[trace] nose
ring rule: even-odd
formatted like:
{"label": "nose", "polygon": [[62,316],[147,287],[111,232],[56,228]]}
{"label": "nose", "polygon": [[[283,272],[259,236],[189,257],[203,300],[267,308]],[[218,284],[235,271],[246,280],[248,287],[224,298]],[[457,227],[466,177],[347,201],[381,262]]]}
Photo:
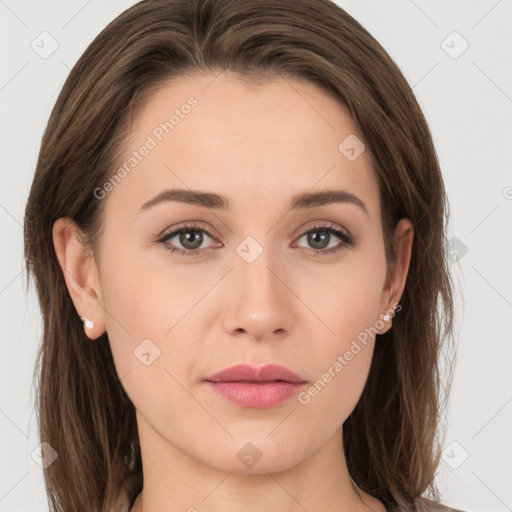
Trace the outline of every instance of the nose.
{"label": "nose", "polygon": [[230,334],[258,341],[280,339],[290,335],[293,326],[296,322],[296,309],[300,303],[293,291],[293,283],[288,282],[292,278],[292,274],[285,266],[284,262],[280,263],[270,250],[265,249],[254,261],[250,262],[237,254],[234,258],[234,267],[227,277],[227,281],[224,291],[226,295],[226,307],[223,318],[224,330]]}

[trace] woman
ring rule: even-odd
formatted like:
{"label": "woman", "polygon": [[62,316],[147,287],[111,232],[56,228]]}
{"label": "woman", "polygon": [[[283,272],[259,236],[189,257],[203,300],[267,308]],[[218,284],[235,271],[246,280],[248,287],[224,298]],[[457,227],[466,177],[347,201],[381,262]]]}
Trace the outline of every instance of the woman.
{"label": "woman", "polygon": [[437,353],[452,333],[452,288],[444,248],[447,207],[444,186],[428,125],[406,80],[380,44],[344,10],[327,0],[144,0],[125,11],[99,34],[74,66],[56,102],[45,133],[26,210],[25,235],[27,269],[35,278],[44,320],[43,343],[38,357],[40,438],[55,451],[44,472],[51,510],[156,512],[174,510],[454,510],[441,506],[433,478],[441,456],[437,431],[441,402]]}

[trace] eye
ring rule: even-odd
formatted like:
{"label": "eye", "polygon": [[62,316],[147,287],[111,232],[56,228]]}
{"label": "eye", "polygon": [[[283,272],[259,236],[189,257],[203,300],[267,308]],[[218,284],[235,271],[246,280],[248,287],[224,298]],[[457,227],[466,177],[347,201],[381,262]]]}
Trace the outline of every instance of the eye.
{"label": "eye", "polygon": [[[163,243],[165,248],[171,252],[184,256],[197,256],[213,248],[214,247],[202,247],[203,243],[209,238],[215,241],[216,247],[222,247],[221,243],[217,242],[212,234],[202,226],[193,223],[191,224],[183,225],[164,235],[157,241]],[[298,239],[306,238],[306,243],[311,244],[312,248],[306,248],[315,256],[320,256],[333,253],[355,245],[355,238],[343,229],[327,223],[319,223],[303,233]],[[336,238],[342,241],[332,247],[331,242],[335,241]]]}
{"label": "eye", "polygon": [[[194,256],[206,251],[210,248],[201,248],[206,236],[208,238],[214,239],[212,234],[202,227],[195,224],[187,224],[176,229],[164,235],[157,241],[163,243],[165,248],[173,253],[186,256]],[[176,239],[171,246],[169,243],[172,239]],[[176,247],[176,244],[179,244],[184,248]]]}
{"label": "eye", "polygon": [[[300,236],[298,239],[305,238],[307,243],[312,247],[310,250],[314,256],[319,256],[334,253],[343,249],[354,245],[355,241],[354,237],[344,230],[327,223],[322,223],[314,226]],[[333,236],[342,241],[334,246],[330,243],[334,241]]]}

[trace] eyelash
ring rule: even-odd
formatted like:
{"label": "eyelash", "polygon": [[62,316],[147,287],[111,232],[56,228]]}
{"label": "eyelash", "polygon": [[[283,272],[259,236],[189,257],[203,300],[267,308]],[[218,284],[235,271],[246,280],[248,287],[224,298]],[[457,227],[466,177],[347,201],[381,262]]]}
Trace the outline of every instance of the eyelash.
{"label": "eyelash", "polygon": [[[355,243],[355,238],[347,232],[339,229],[328,223],[321,223],[316,224],[300,234],[297,239],[299,239],[311,232],[319,231],[321,230],[333,234],[342,240],[342,244],[329,249],[307,249],[313,256],[318,257],[337,252],[346,248],[352,247]],[[192,250],[182,249],[168,245],[167,241],[182,232],[193,231],[200,231],[206,233],[210,238],[215,239],[213,234],[203,227],[193,223],[182,226],[162,236],[157,242],[163,243],[165,248],[172,253],[176,253],[182,256],[194,257],[210,249],[198,249]]]}

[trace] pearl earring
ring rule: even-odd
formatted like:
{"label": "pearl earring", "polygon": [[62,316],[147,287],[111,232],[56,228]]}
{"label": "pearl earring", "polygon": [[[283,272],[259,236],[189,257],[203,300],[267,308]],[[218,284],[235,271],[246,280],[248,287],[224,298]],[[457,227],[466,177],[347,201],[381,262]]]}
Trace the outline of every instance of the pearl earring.
{"label": "pearl earring", "polygon": [[80,317],[80,318],[83,322],[85,326],[85,328],[90,330],[91,329],[94,327],[94,323],[93,321],[88,319],[84,317]]}

